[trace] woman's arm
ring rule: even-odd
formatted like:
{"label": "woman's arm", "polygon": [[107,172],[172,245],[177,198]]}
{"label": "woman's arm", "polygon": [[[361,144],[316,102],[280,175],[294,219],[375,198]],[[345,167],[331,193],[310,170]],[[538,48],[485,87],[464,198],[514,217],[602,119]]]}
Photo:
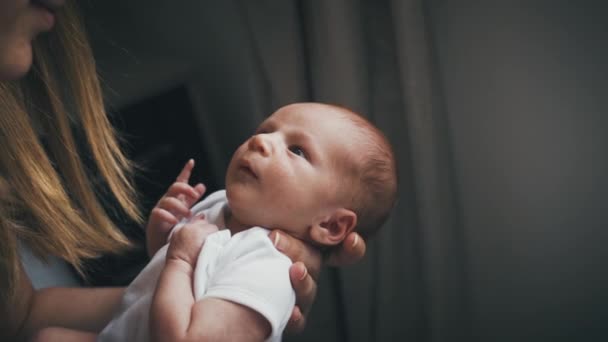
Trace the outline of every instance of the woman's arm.
{"label": "woman's arm", "polygon": [[69,329],[57,327],[49,327],[41,330],[37,332],[29,342],[95,342],[97,338],[97,334],[88,332]]}
{"label": "woman's arm", "polygon": [[37,291],[34,296],[25,327],[27,332],[33,332],[45,327],[54,326],[93,332],[99,332],[111,319],[115,311],[119,307],[125,288],[50,288]]}
{"label": "woman's arm", "polygon": [[0,340],[28,340],[33,334],[46,327],[55,326],[88,331],[97,332],[107,324],[120,303],[125,288],[51,288],[35,291],[28,276],[21,267],[20,282],[17,286],[17,299],[12,306],[2,308],[6,318],[0,325],[6,325],[6,329],[0,329]]}

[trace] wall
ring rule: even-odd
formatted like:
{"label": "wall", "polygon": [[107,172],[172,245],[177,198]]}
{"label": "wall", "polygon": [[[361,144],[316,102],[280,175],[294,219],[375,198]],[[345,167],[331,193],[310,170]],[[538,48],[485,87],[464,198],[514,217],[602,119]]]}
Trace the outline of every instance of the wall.
{"label": "wall", "polygon": [[606,6],[600,2],[534,1],[437,1],[429,2],[428,11],[448,121],[454,169],[465,244],[472,341],[600,340],[608,337],[604,324],[608,316],[608,274],[605,269],[608,258],[608,108],[608,64]]}

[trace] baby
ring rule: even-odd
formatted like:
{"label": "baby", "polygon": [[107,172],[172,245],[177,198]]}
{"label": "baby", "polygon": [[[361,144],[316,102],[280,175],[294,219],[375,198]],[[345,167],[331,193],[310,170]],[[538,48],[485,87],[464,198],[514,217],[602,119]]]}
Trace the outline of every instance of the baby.
{"label": "baby", "polygon": [[[265,339],[273,341],[280,340],[296,300],[289,278],[290,259],[276,250],[267,236],[269,231],[262,227],[283,229],[286,233],[324,249],[339,245],[354,228],[365,239],[381,228],[395,202],[397,182],[395,161],[391,147],[384,135],[368,121],[347,109],[331,105],[315,103],[300,103],[282,107],[261,124],[256,133],[236,150],[228,168],[225,181],[226,189],[212,194],[192,207],[190,216],[183,219],[171,230],[172,237],[180,229],[199,225],[209,233],[197,260],[194,272],[194,284],[165,276],[165,259],[168,245],[163,246],[125,292],[121,310],[99,336],[99,341],[149,341],[148,316],[178,320],[175,309],[186,296],[193,304],[187,311],[194,314],[216,300],[226,300],[251,309],[266,323]],[[185,186],[175,183],[165,197],[172,200],[160,201],[150,217],[150,224],[157,225],[175,224],[188,195]],[[153,296],[160,277],[159,287],[166,283],[186,291],[175,291],[170,300],[158,299]],[[187,174],[193,165],[190,161],[182,172]],[[188,326],[189,314],[184,317]]]}

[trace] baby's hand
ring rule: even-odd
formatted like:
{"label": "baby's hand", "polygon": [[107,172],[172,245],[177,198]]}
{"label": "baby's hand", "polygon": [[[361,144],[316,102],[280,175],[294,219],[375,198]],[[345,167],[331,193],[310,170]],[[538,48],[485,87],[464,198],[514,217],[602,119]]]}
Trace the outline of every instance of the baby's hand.
{"label": "baby's hand", "polygon": [[190,159],[185,165],[175,181],[169,188],[165,194],[158,202],[151,212],[149,220],[146,229],[147,248],[149,256],[153,256],[160,247],[166,243],[167,237],[171,228],[183,218],[191,216],[190,208],[195,202],[201,198],[205,191],[205,186],[200,183],[193,187],[188,184],[194,165],[194,160]]}
{"label": "baby's hand", "polygon": [[218,227],[216,225],[208,223],[205,219],[200,216],[195,216],[193,219],[178,230],[174,232],[171,238],[166,257],[167,260],[179,260],[184,261],[190,265],[194,269],[198,256],[207,236],[218,231]]}

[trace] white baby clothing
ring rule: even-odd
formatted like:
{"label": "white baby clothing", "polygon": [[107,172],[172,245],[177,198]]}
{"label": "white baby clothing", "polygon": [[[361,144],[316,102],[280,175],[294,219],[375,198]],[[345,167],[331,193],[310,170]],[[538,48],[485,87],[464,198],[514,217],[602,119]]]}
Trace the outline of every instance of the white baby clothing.
{"label": "white baby clothing", "polygon": [[[211,234],[206,238],[194,271],[194,297],[196,301],[209,297],[224,299],[246,306],[256,311],[269,321],[272,331],[267,341],[279,341],[295,304],[295,295],[289,277],[290,259],[276,250],[268,236],[269,231],[259,227],[254,227],[231,236],[230,230],[224,229]],[[98,341],[149,341],[149,313],[156,284],[165,263],[165,258],[168,245],[164,245],[154,256],[150,262],[126,289],[119,311],[99,335]],[[191,208],[194,216],[204,212],[207,221],[216,225],[220,228],[224,227],[224,213],[227,203],[225,191],[221,190],[212,194]],[[182,227],[188,221],[184,219],[173,228],[172,234]]]}

